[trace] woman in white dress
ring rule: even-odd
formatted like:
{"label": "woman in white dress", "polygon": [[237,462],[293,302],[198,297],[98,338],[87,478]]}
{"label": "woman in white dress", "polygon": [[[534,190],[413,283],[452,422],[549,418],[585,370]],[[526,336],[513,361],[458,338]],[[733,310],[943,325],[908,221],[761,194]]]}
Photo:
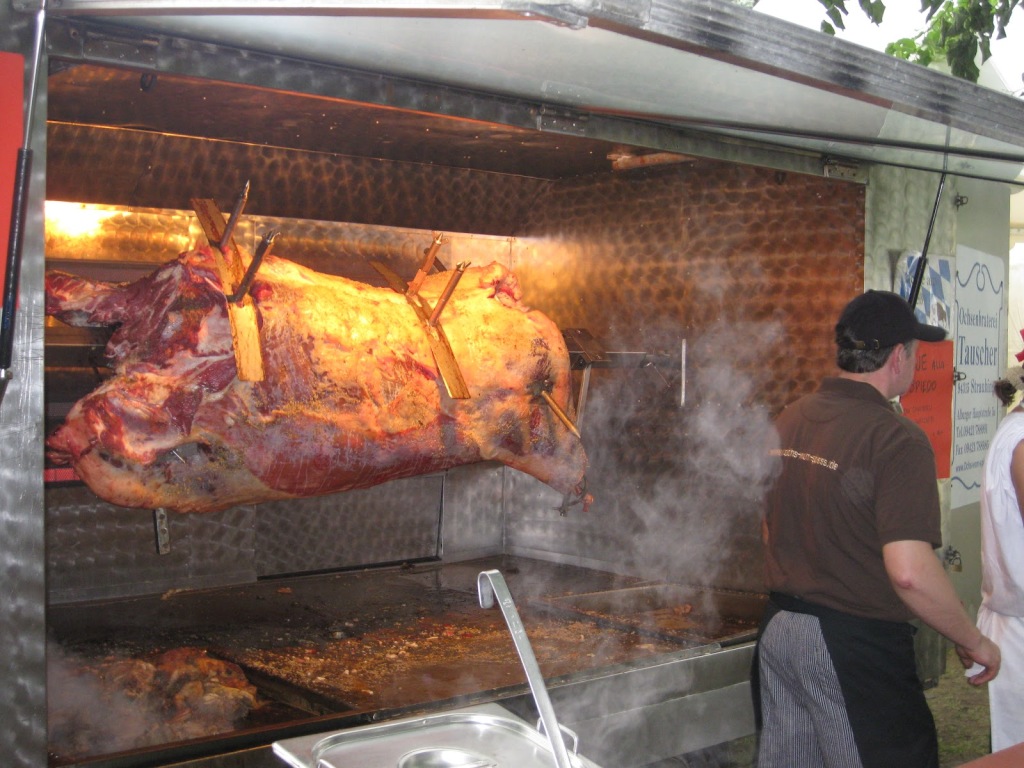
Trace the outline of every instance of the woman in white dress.
{"label": "woman in white dress", "polygon": [[[978,628],[1001,648],[1002,666],[999,676],[988,684],[991,720],[992,751],[997,751],[1024,741],[1024,406],[1019,402],[1001,422],[988,449],[983,473],[981,500],[982,603],[979,609],[977,622]],[[1008,370],[1005,378],[995,382],[994,391],[1004,406],[1010,406],[1024,387],[1024,368],[1018,366]]]}

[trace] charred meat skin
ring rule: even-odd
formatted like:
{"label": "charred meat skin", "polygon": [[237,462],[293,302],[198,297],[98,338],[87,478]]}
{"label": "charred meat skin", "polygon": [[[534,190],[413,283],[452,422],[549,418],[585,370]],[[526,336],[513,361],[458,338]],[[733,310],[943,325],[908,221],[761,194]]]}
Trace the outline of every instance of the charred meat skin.
{"label": "charred meat skin", "polygon": [[[562,493],[577,490],[587,465],[583,445],[529,389],[538,382],[551,382],[553,399],[565,406],[570,396],[569,358],[559,328],[543,314],[523,305],[517,277],[500,264],[468,269],[440,318],[472,397],[450,399],[436,367],[423,326],[404,297],[394,291],[316,272],[282,258],[266,257],[252,286],[266,377],[257,383],[237,379],[226,300],[210,248],[186,252],[136,282],[120,284],[93,281],[54,270],[46,274],[46,313],[74,326],[116,326],[106,351],[115,375],[74,405],[64,423],[46,441],[50,460],[70,465],[99,497],[122,506],[192,512],[217,511],[234,505],[341,492],[484,460],[495,460],[532,475]],[[445,274],[428,276],[418,293],[433,305],[447,283]]]}

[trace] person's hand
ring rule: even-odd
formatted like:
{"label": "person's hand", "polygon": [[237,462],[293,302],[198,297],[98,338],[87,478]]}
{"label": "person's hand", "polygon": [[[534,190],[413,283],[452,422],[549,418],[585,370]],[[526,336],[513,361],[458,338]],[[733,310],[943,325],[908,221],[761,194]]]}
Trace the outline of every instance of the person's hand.
{"label": "person's hand", "polygon": [[968,681],[971,685],[980,686],[994,679],[998,674],[1001,664],[1001,653],[999,648],[994,642],[984,635],[980,635],[980,641],[973,647],[969,649],[964,646],[956,645],[955,649],[958,656],[965,669],[970,669],[975,666],[980,668],[978,672],[974,674],[968,673]]}

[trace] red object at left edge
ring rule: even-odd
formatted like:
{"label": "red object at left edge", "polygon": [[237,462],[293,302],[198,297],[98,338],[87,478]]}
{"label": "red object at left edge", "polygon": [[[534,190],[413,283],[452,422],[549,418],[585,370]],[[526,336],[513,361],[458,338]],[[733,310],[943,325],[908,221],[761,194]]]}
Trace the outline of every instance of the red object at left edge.
{"label": "red object at left edge", "polygon": [[0,113],[4,118],[0,123],[0,241],[4,248],[4,255],[0,260],[0,285],[3,284],[6,268],[6,251],[9,239],[18,151],[21,147],[23,139],[24,93],[24,59],[21,55],[0,51]]}

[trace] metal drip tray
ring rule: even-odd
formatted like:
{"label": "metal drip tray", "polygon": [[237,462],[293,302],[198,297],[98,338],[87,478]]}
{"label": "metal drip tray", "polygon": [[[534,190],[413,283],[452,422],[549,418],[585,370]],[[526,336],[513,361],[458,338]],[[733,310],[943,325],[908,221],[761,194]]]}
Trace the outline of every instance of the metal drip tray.
{"label": "metal drip tray", "polygon": [[[273,748],[276,755],[294,768],[550,768],[556,765],[550,744],[543,734],[497,705],[491,704],[469,709],[354,728],[327,734],[320,734],[275,742]],[[569,758],[573,768],[600,768],[582,755],[570,752]]]}

